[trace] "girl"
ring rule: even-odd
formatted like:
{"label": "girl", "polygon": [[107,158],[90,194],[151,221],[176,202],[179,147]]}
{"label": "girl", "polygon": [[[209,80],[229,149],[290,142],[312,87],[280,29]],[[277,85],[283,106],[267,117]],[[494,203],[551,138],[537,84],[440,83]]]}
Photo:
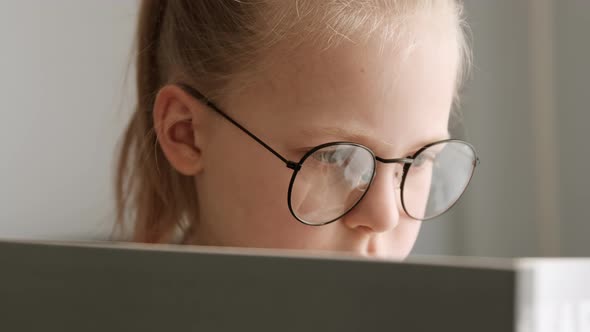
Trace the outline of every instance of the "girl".
{"label": "girl", "polygon": [[448,126],[451,109],[466,63],[467,49],[462,30],[461,5],[453,0],[183,0],[167,1],[145,0],[141,5],[137,38],[137,81],[138,105],[127,128],[120,152],[116,185],[119,224],[132,223],[135,242],[169,242],[180,229],[183,244],[280,248],[344,251],[363,255],[401,259],[409,254],[423,221],[445,213],[460,197],[470,180],[478,160],[472,147],[466,142],[449,139]]}

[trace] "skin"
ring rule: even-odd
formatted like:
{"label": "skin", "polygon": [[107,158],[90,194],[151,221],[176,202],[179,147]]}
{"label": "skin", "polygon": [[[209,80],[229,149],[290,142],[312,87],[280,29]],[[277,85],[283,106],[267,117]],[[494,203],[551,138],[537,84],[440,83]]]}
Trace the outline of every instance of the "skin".
{"label": "skin", "polygon": [[[425,144],[448,137],[447,125],[454,91],[458,56],[457,45],[449,37],[451,32],[425,20],[412,29],[412,38],[384,45],[375,41],[360,45],[346,41],[327,50],[304,45],[295,52],[269,54],[267,64],[246,87],[235,81],[228,91],[235,91],[215,101],[223,110],[285,157],[298,161],[306,151],[319,144],[335,141],[349,141],[366,145],[382,158],[396,158],[408,156]],[[336,222],[323,226],[309,226],[301,224],[290,214],[287,203],[287,191],[292,172],[278,159],[240,130],[174,85],[167,85],[159,91],[154,110],[154,122],[161,146],[170,163],[181,173],[193,176],[198,196],[199,220],[195,221],[195,234],[190,243],[201,245],[297,249],[347,252],[365,256],[402,259],[409,254],[419,233],[421,222],[409,218],[401,207],[399,190],[395,184],[401,165],[378,163],[375,180],[363,200],[351,211]]]}

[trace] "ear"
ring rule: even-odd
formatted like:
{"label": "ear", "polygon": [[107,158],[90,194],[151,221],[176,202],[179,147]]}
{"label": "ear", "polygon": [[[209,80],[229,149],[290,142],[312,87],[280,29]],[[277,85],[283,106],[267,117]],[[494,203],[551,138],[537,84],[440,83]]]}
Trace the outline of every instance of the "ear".
{"label": "ear", "polygon": [[165,85],[158,93],[155,100],[153,112],[153,122],[158,141],[167,159],[176,170],[185,175],[192,176],[196,175],[203,169],[202,150],[204,146],[204,135],[202,131],[207,113],[206,106],[188,94],[178,86],[174,85]]}

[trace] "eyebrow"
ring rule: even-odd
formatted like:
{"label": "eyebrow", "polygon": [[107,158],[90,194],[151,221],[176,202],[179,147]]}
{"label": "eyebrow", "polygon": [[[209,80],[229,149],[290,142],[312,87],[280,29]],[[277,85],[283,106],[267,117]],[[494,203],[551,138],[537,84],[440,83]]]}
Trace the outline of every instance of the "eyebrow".
{"label": "eyebrow", "polygon": [[[395,146],[391,143],[366,134],[367,130],[363,130],[359,128],[325,127],[314,127],[312,128],[306,128],[301,130],[300,133],[305,136],[329,136],[339,140],[342,140],[362,144],[374,150],[374,147],[382,146],[387,147],[391,147]],[[407,146],[403,148],[404,153],[410,153],[418,150],[427,144],[451,138],[448,131],[443,135],[435,135],[419,141],[411,146]]]}

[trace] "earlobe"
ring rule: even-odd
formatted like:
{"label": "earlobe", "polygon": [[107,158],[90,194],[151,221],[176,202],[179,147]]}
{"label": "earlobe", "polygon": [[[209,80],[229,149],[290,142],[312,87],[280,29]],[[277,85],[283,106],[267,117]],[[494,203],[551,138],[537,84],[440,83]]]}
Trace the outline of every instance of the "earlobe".
{"label": "earlobe", "polygon": [[154,129],[157,136],[158,142],[170,164],[179,172],[188,176],[193,176],[199,173],[202,169],[202,146],[200,140],[201,136],[197,134],[202,121],[202,109],[204,106],[197,101],[193,99],[178,87],[173,85],[167,85],[159,91],[154,104],[153,117]]}

